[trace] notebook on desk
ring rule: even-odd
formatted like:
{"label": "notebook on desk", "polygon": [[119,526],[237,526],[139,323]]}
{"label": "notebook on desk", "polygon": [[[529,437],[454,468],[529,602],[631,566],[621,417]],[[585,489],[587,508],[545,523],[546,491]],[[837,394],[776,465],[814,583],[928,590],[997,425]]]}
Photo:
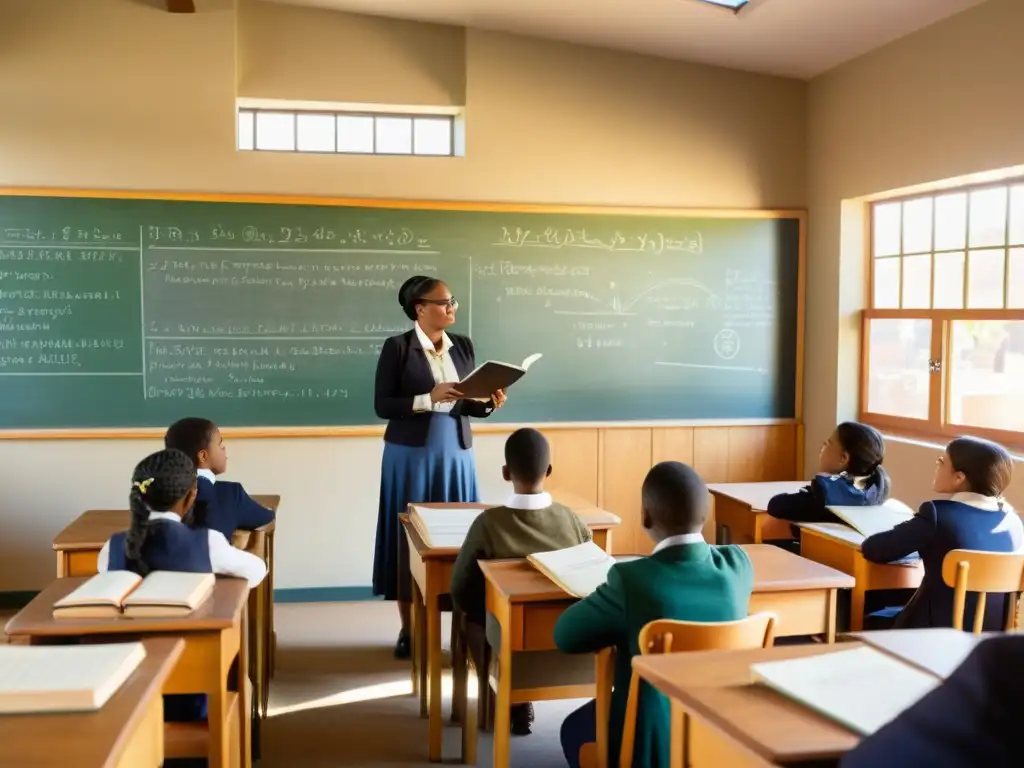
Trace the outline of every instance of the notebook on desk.
{"label": "notebook on desk", "polygon": [[146,656],[143,643],[126,643],[62,646],[36,646],[10,645],[0,646],[0,714],[93,711],[100,709],[131,675]]}
{"label": "notebook on desk", "polygon": [[412,504],[409,509],[409,520],[427,546],[433,548],[461,548],[471,525],[484,509],[478,508],[446,507],[433,508]]}
{"label": "notebook on desk", "polygon": [[535,568],[570,595],[582,598],[588,596],[607,581],[608,570],[616,563],[616,559],[591,541],[564,549],[532,554],[526,558]]}
{"label": "notebook on desk", "polygon": [[130,571],[108,571],[94,576],[54,604],[53,614],[55,618],[101,618],[121,616],[144,618],[170,618],[188,616],[211,595],[215,584],[215,574],[154,571],[144,578]]}
{"label": "notebook on desk", "polygon": [[870,736],[941,683],[939,678],[869,647],[780,661],[751,665],[752,679],[841,724],[862,736]]}

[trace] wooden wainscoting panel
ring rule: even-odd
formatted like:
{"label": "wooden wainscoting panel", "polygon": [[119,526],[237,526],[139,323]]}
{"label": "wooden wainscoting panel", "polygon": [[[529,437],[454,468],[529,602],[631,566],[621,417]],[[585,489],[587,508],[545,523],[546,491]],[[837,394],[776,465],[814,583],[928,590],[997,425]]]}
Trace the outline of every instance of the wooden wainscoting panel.
{"label": "wooden wainscoting panel", "polygon": [[577,495],[596,504],[598,500],[599,484],[599,440],[597,428],[564,429],[544,431],[541,426],[542,431],[549,442],[551,448],[552,474],[545,486],[552,492],[563,491]]}
{"label": "wooden wainscoting panel", "polygon": [[652,433],[652,465],[664,461],[678,461],[692,466],[694,459],[694,429],[690,427],[671,427],[667,428],[655,428]]}
{"label": "wooden wainscoting panel", "polygon": [[700,427],[694,429],[693,452],[693,466],[706,483],[715,483],[728,482],[730,444],[728,427]]}
{"label": "wooden wainscoting panel", "polygon": [[640,496],[643,481],[652,464],[652,428],[600,429],[600,476],[602,484],[601,506],[622,518],[622,523],[613,535],[613,553],[647,553],[653,546],[640,525]]}
{"label": "wooden wainscoting panel", "polygon": [[795,468],[796,434],[794,425],[783,425],[731,427],[727,429],[729,448],[727,482],[766,482],[780,480],[790,480],[796,477]]}

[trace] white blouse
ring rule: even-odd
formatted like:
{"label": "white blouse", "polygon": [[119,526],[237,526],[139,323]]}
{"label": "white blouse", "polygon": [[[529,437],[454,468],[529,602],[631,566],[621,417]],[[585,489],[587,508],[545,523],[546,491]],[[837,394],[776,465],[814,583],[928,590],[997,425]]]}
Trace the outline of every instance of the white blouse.
{"label": "white blouse", "polygon": [[[460,380],[450,354],[452,343],[448,335],[442,331],[441,351],[437,351],[433,343],[422,329],[417,322],[414,326],[416,334],[423,348],[430,369],[436,384],[455,382]],[[453,408],[456,402],[442,403],[432,403],[429,391],[414,397],[413,408],[414,412],[430,412],[449,413]]]}

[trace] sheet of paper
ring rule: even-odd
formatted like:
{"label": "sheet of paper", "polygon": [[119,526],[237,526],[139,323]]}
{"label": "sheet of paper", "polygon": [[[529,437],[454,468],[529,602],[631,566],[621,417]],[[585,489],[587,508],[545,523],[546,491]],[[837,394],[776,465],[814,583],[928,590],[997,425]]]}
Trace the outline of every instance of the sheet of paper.
{"label": "sheet of paper", "polygon": [[754,679],[840,723],[863,736],[870,736],[941,683],[938,678],[868,646],[803,658],[757,664],[750,666]]}

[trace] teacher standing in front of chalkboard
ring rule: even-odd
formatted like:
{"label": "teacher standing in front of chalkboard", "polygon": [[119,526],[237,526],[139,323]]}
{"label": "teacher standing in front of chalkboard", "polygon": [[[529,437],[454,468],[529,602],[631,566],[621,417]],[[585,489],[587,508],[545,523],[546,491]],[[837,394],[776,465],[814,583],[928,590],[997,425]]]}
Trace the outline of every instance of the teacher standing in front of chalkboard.
{"label": "teacher standing in front of chalkboard", "polygon": [[409,332],[385,340],[376,370],[374,404],[377,416],[389,422],[385,430],[373,579],[374,594],[399,602],[402,629],[394,651],[397,658],[410,658],[409,626],[411,591],[408,544],[397,517],[412,503],[479,501],[469,417],[487,417],[504,403],[505,392],[496,392],[487,403],[461,398],[456,385],[476,367],[473,343],[470,338],[445,331],[454,324],[458,304],[445,284],[437,278],[418,276],[407,280],[399,289],[399,304],[414,326]]}

